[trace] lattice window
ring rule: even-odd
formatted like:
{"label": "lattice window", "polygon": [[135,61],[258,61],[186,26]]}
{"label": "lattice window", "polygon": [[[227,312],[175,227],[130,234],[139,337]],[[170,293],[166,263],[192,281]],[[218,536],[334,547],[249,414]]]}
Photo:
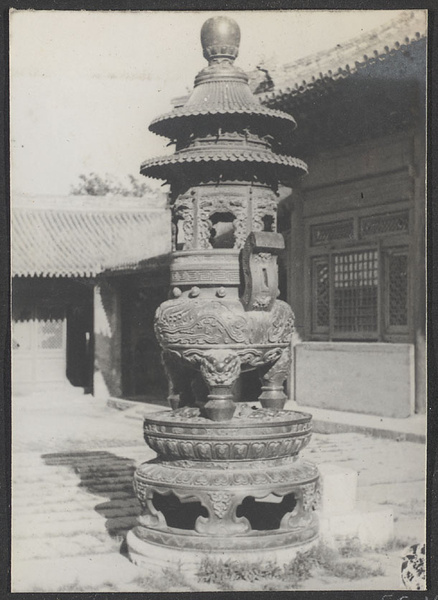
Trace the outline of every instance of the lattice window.
{"label": "lattice window", "polygon": [[39,306],[36,311],[37,329],[37,344],[38,348],[50,350],[55,350],[62,349],[64,345],[65,322],[64,315],[64,310],[58,306],[48,306]]}
{"label": "lattice window", "polygon": [[38,347],[42,349],[47,349],[54,350],[63,348],[64,320],[53,320],[49,321],[38,322]]}
{"label": "lattice window", "polygon": [[404,211],[400,212],[380,215],[376,215],[368,217],[362,217],[359,221],[360,238],[385,234],[399,234],[403,233],[407,234],[409,231],[409,211]]}
{"label": "lattice window", "polygon": [[336,334],[347,333],[377,333],[378,327],[378,252],[372,249],[333,254],[333,329]]}
{"label": "lattice window", "polygon": [[321,245],[336,240],[345,240],[354,238],[353,218],[345,220],[327,223],[319,224],[311,226],[310,232],[311,236],[311,246]]}
{"label": "lattice window", "polygon": [[316,255],[315,250],[310,265],[311,306],[309,312],[311,333],[317,338],[339,340],[384,340],[395,339],[390,336],[406,336],[409,332],[409,259],[408,248],[399,246],[389,249],[384,246],[378,247],[376,243],[373,247],[355,247],[327,250],[325,255]]}
{"label": "lattice window", "polygon": [[313,300],[314,298],[313,309],[313,331],[324,330],[327,330],[329,326],[330,310],[330,291],[329,266],[328,257],[318,257],[313,259],[312,268]]}
{"label": "lattice window", "polygon": [[408,259],[407,254],[390,254],[388,257],[388,305],[389,327],[406,327],[408,323]]}

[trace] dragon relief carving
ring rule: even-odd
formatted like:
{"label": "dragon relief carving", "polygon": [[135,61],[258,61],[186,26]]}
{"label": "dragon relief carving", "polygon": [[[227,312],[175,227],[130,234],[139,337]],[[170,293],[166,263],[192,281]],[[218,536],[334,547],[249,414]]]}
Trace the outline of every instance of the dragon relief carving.
{"label": "dragon relief carving", "polygon": [[236,350],[240,358],[242,364],[245,364],[254,367],[256,367],[271,363],[277,360],[282,352],[282,348],[274,348],[267,351],[261,349],[253,348],[246,349],[240,349]]}
{"label": "dragon relief carving", "polygon": [[287,303],[277,300],[274,305],[274,308],[272,312],[272,320],[269,328],[267,332],[267,338],[270,343],[275,343],[287,341],[291,341],[294,328],[294,315],[291,308]]}
{"label": "dragon relief carving", "polygon": [[321,493],[319,483],[318,481],[310,483],[301,486],[302,500],[302,506],[304,512],[308,512],[312,510],[317,510],[320,504],[321,498]]}
{"label": "dragon relief carving", "polygon": [[226,349],[213,349],[207,351],[201,355],[200,367],[202,375],[205,381],[210,387],[217,386],[231,386],[240,375],[240,358],[236,352]]}
{"label": "dragon relief carving", "polygon": [[[235,344],[264,344],[281,345],[290,343],[294,327],[294,318],[291,308],[287,303],[277,300],[270,312],[262,311],[254,311],[244,312],[242,305],[239,301],[222,299],[211,300],[207,303],[199,299],[178,298],[162,303],[156,312],[154,325],[157,338],[164,349],[174,346],[206,346],[220,344],[228,345]],[[253,348],[244,348],[250,355]],[[255,348],[254,353],[259,353]]]}
{"label": "dragon relief carving", "polygon": [[283,383],[287,378],[289,374],[291,366],[291,353],[289,348],[285,348],[281,350],[279,358],[267,372],[263,377],[263,382],[266,386],[270,384],[274,387],[282,387]]}
{"label": "dragon relief carving", "polygon": [[289,374],[291,366],[291,357],[289,348],[284,348],[279,358],[262,377],[262,392],[259,399],[263,407],[273,407],[282,408],[287,398],[284,392],[283,386]]}
{"label": "dragon relief carving", "polygon": [[184,234],[184,248],[185,250],[193,248],[194,244],[194,201],[192,197],[188,196],[180,196],[175,202],[172,209],[173,215],[172,222],[173,224],[174,246],[176,250],[176,243],[178,223],[181,221]]}
{"label": "dragon relief carving", "polygon": [[276,222],[277,216],[277,200],[274,195],[270,196],[265,193],[261,196],[257,197],[253,197],[253,216],[252,231],[263,231],[265,228],[264,217],[268,216],[272,216],[272,222],[271,231],[276,231],[277,226]]}
{"label": "dragon relief carving", "polygon": [[164,347],[170,344],[192,345],[197,344],[207,345],[214,344],[248,343],[250,339],[250,331],[249,324],[242,313],[240,315],[233,310],[234,304],[221,301],[211,301],[207,304],[201,300],[189,300],[177,301],[172,300],[164,303],[157,309],[155,320],[155,330],[157,338]]}

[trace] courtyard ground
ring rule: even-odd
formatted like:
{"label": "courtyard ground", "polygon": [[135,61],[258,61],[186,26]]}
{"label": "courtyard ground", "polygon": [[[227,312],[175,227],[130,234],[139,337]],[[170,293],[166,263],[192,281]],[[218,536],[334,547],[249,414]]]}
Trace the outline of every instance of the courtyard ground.
{"label": "courtyard ground", "polygon": [[[89,395],[83,395],[73,390],[18,396],[13,400],[12,486],[12,592],[95,592],[212,591],[223,588],[220,584],[188,581],[176,566],[171,572],[146,573],[129,561],[124,543],[125,534],[135,523],[140,509],[132,487],[132,478],[136,465],[156,456],[143,442],[141,413],[161,409],[152,404],[119,410]],[[402,546],[415,541],[424,541],[425,444],[393,439],[383,439],[356,432],[348,433],[313,434],[311,443],[301,454],[317,464],[333,463],[358,470],[358,500],[393,507],[395,523],[394,540],[383,549],[364,549],[359,553],[365,563],[379,567],[379,575],[350,578],[351,573],[344,577],[317,568],[312,575],[299,583],[299,589],[316,590],[369,589],[401,589],[400,570]],[[291,589],[286,582],[268,578],[263,581],[240,581],[227,588],[240,590]]]}

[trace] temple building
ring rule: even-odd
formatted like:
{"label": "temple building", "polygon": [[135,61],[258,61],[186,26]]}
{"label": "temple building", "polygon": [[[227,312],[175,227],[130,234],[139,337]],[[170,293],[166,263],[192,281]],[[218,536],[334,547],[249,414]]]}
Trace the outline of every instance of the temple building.
{"label": "temple building", "polygon": [[12,376],[13,393],[17,394],[52,388],[67,390],[77,388],[105,397],[134,397],[148,393],[156,396],[160,385],[166,390],[160,364],[158,346],[153,335],[152,324],[156,306],[166,298],[168,281],[166,262],[170,247],[169,225],[170,219],[164,195],[162,199],[144,198],[71,196],[67,197],[37,197],[15,196],[12,203]]}
{"label": "temple building", "polygon": [[283,291],[294,310],[299,343],[295,345],[295,368],[291,386],[295,400],[302,405],[404,418],[416,412],[424,412],[426,399],[425,384],[425,166],[426,28],[424,12],[406,12],[402,17],[335,48],[286,65],[266,66],[255,75],[253,86],[264,106],[293,114],[298,124],[294,137],[294,151],[308,163],[309,175],[280,204],[278,222],[288,243],[283,272]]}

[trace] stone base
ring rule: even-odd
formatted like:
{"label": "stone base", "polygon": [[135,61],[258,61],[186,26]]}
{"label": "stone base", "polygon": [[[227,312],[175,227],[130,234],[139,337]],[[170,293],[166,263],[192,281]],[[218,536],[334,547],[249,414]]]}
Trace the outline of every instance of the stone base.
{"label": "stone base", "polygon": [[378,547],[384,545],[391,540],[394,534],[393,512],[391,508],[371,503],[358,503],[354,511],[341,515],[320,515],[320,531],[321,537],[326,543],[333,545],[346,539],[357,538],[362,545],[373,547]]}
{"label": "stone base", "polygon": [[154,571],[168,567],[180,566],[185,575],[189,577],[195,577],[203,560],[208,557],[215,560],[230,560],[256,562],[261,560],[265,562],[270,561],[277,562],[281,565],[294,559],[298,552],[305,552],[318,543],[318,537],[304,544],[282,548],[259,550],[248,550],[243,551],[221,550],[197,551],[180,548],[168,548],[151,543],[138,536],[141,527],[137,527],[128,532],[126,539],[129,557],[132,562],[145,570]]}
{"label": "stone base", "polygon": [[320,509],[322,514],[327,516],[332,515],[344,515],[349,513],[355,509],[356,502],[357,484],[358,474],[355,470],[331,463],[324,463],[319,466],[319,471],[322,490],[323,490]]}
{"label": "stone base", "polygon": [[316,511],[319,501],[319,475],[316,465],[298,458],[298,452],[309,442],[311,433],[310,415],[274,409],[253,409],[242,405],[228,422],[214,422],[201,415],[198,408],[188,407],[147,415],[144,422],[145,441],[160,455],[155,459],[144,463],[137,468],[134,478],[134,488],[143,509],[137,525],[126,539],[131,559],[138,564],[172,564],[182,561],[186,569],[198,569],[202,557],[213,555],[219,559],[252,560],[291,560],[298,550],[303,550],[318,538],[318,519]]}
{"label": "stone base", "polygon": [[384,545],[393,537],[394,531],[393,512],[390,507],[364,502],[356,502],[357,471],[334,464],[327,463],[320,466],[320,474],[322,489],[322,495],[320,515],[320,529],[321,537],[325,543],[333,546],[349,538],[357,538],[361,544],[373,547]]}

